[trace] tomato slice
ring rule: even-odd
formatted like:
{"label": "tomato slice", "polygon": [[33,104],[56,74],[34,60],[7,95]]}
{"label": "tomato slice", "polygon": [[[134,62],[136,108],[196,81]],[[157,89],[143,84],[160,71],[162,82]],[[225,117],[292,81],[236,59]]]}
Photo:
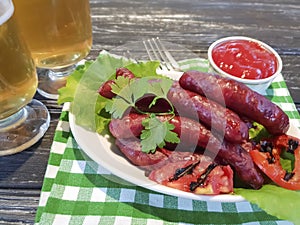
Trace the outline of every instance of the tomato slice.
{"label": "tomato slice", "polygon": [[[274,182],[280,186],[287,189],[294,190],[300,190],[300,139],[284,134],[273,138],[264,140],[257,144],[254,149],[249,152],[255,164]],[[289,172],[283,169],[280,160],[280,155],[283,150],[293,153],[295,158],[293,171]]]}
{"label": "tomato slice", "polygon": [[[225,194],[233,193],[233,171],[229,165],[225,166],[218,165],[211,162],[208,157],[203,156],[199,162],[192,160],[185,161],[185,160],[167,163],[167,164],[155,170],[152,170],[149,176],[149,179],[166,186],[177,189],[187,192],[191,192],[197,194],[213,195],[220,194]],[[189,170],[187,173],[187,167]]]}

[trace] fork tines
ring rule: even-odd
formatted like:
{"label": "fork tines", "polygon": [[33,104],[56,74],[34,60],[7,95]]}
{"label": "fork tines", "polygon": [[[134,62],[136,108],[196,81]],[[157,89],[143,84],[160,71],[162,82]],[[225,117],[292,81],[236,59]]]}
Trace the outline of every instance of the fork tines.
{"label": "fork tines", "polygon": [[143,41],[143,43],[144,45],[150,60],[153,61],[157,60],[161,62],[161,69],[164,70],[170,70],[168,71],[176,70],[180,70],[178,64],[171,54],[166,48],[160,39],[158,37],[156,38],[148,39],[147,41]]}

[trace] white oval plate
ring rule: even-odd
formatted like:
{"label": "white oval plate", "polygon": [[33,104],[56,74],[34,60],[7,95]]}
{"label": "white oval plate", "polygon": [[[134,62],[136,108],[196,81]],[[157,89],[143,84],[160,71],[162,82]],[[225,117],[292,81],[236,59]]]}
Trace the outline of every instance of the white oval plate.
{"label": "white oval plate", "polygon": [[[87,130],[75,123],[75,117],[70,111],[69,118],[70,126],[74,137],[78,144],[87,155],[91,159],[115,175],[132,184],[146,188],[150,190],[169,195],[186,198],[197,200],[224,202],[235,202],[244,201],[245,199],[241,196],[232,194],[214,195],[215,196],[207,195],[198,195],[182,191],[158,184],[150,180],[145,176],[144,171],[130,163],[121,153],[115,145],[113,138],[108,135],[106,136],[102,136],[97,133]],[[142,42],[133,42],[126,45],[121,46],[111,51],[112,53],[133,58],[134,57],[143,60],[147,60],[147,54],[143,46]],[[175,53],[176,60],[180,60],[197,57],[196,55],[189,50],[184,48],[179,45],[176,45],[172,43],[164,42],[165,45]],[[300,131],[294,126],[290,127],[289,134],[300,137]]]}
{"label": "white oval plate", "polygon": [[91,159],[109,171],[113,174],[135,185],[143,187],[153,191],[174,196],[192,199],[197,200],[209,201],[228,202],[236,202],[245,200],[241,196],[228,194],[211,196],[207,195],[198,195],[182,191],[172,188],[158,184],[150,180],[145,176],[144,171],[137,167],[132,164],[123,157],[118,149],[114,144],[111,137],[107,136],[102,136],[95,132],[89,131],[82,127],[75,124],[75,116],[71,113],[69,113],[69,119],[71,130],[76,141],[81,148],[87,155]]}

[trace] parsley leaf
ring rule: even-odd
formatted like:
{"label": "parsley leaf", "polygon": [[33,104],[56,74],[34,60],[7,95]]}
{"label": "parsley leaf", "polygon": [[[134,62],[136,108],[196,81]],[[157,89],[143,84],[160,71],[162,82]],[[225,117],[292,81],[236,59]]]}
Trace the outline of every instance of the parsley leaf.
{"label": "parsley leaf", "polygon": [[148,89],[148,93],[151,93],[159,97],[167,98],[167,94],[170,88],[173,83],[173,81],[167,78],[163,78],[165,79],[154,79],[149,81],[150,84]]}
{"label": "parsley leaf", "polygon": [[[168,101],[167,94],[169,90],[173,83],[173,81],[168,78],[161,78],[153,77],[149,76],[136,79],[130,79],[125,77],[119,76],[111,86],[112,88],[112,92],[118,95],[105,105],[105,110],[112,115],[112,118],[122,118],[125,113],[132,108],[138,111],[140,110],[136,106],[137,101],[147,94],[153,94],[155,97],[148,107],[150,107],[156,104],[156,101],[161,98],[162,98]],[[173,143],[179,143],[179,139],[176,133],[173,132],[174,126],[167,121],[163,122],[156,118],[156,114],[152,113],[144,112],[140,112],[146,114],[151,115],[143,121],[144,130],[142,131],[141,138],[142,151],[149,153],[155,151],[157,147],[163,147],[166,141]],[[171,110],[170,115],[174,115],[174,110]],[[171,103],[169,104],[173,107]]]}
{"label": "parsley leaf", "polygon": [[162,122],[154,115],[156,114],[150,114],[150,117],[144,119],[142,123],[144,127],[144,130],[142,131],[141,138],[142,151],[148,153],[154,153],[157,147],[161,148],[165,146],[165,142],[167,141],[173,143],[179,143],[179,139],[176,133],[172,131],[174,129],[174,125],[171,124],[167,121]]}
{"label": "parsley leaf", "polygon": [[148,78],[134,79],[130,79],[126,77],[121,76],[116,79],[114,84],[112,85],[111,85],[113,94],[114,93],[118,95],[113,99],[113,103],[106,106],[106,110],[111,113],[113,118],[121,118],[124,114],[126,110],[132,107],[136,108],[135,107],[135,105],[138,100],[139,99],[147,93],[148,82]]}
{"label": "parsley leaf", "polygon": [[178,137],[177,133],[176,133],[172,131],[175,127],[174,125],[169,123],[168,121],[166,124],[167,125],[167,129],[168,129],[164,139],[165,139],[166,142],[173,143],[179,143],[180,141],[179,137]]}
{"label": "parsley leaf", "polygon": [[113,118],[121,118],[128,109],[132,107],[138,110],[136,106],[136,102],[142,97],[146,94],[152,94],[156,96],[153,100],[149,107],[153,106],[159,98],[163,98],[167,100],[167,94],[173,82],[168,78],[160,78],[160,79],[152,77],[144,77],[137,79],[130,79],[126,77],[121,76],[115,79],[115,83],[111,85],[113,94],[114,92],[117,96],[113,100],[113,102],[105,107],[108,112],[111,113]]}

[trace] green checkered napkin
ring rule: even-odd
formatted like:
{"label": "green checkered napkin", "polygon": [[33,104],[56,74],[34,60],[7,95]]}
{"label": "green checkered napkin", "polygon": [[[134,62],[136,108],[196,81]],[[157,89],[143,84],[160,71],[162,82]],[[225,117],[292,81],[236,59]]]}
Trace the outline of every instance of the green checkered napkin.
{"label": "green checkered napkin", "polygon": [[[65,104],[57,127],[45,176],[36,217],[36,225],[53,224],[61,225],[72,224],[83,224],[90,225],[99,224],[108,225],[112,224],[117,225],[144,225],[191,224],[247,224],[251,225],[262,224],[293,224],[288,221],[282,221],[268,214],[257,206],[246,201],[234,203],[209,202],[170,196],[155,192],[136,186],[127,184],[87,157],[77,144],[71,133],[68,120],[69,104]],[[300,127],[300,118],[282,76],[278,76],[267,92],[269,98],[285,110],[295,127]],[[188,69],[194,69],[208,67],[205,59],[181,61],[181,67]]]}

